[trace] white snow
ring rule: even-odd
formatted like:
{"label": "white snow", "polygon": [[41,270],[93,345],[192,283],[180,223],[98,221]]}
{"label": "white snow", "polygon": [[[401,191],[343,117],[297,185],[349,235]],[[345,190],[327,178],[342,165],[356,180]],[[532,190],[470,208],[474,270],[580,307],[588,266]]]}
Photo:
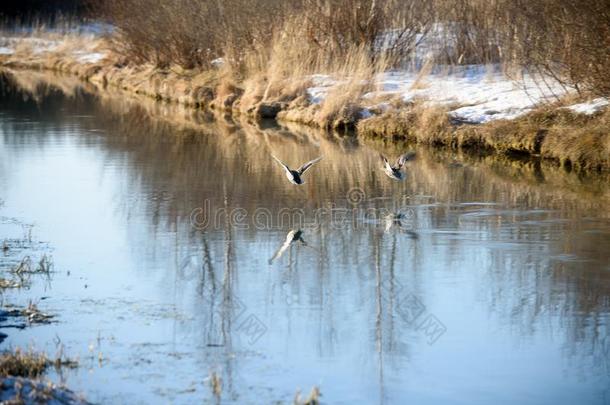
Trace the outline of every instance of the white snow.
{"label": "white snow", "polygon": [[[61,44],[61,42],[57,40],[51,40],[42,38],[30,37],[0,37],[0,55],[9,55],[14,54],[16,49],[20,49],[19,46],[23,45],[25,46],[24,51],[38,54],[55,51]],[[105,53],[97,52],[92,49],[80,49],[72,52],[72,54],[79,63],[96,63],[103,59],[106,55]]]}
{"label": "white snow", "polygon": [[10,54],[15,52],[15,47],[22,45],[28,46],[34,54],[37,54],[54,50],[59,44],[59,41],[49,40],[40,38],[28,37],[0,37],[0,49],[6,52],[1,54],[9,54],[6,50],[11,50]]}
{"label": "white snow", "polygon": [[315,86],[307,89],[307,92],[311,102],[315,104],[320,104],[325,98],[329,90],[333,87],[342,83],[344,81],[337,80],[328,75],[318,74],[310,76],[310,78]]}
{"label": "white snow", "polygon": [[221,57],[215,59],[210,62],[212,66],[218,68],[222,67],[225,63],[225,59]]}
{"label": "white snow", "polygon": [[78,62],[83,63],[96,63],[103,59],[106,55],[104,53],[98,52],[97,52],[76,51],[72,53],[77,57]]}
{"label": "white snow", "polygon": [[565,107],[577,113],[590,115],[595,113],[610,104],[610,101],[606,98],[597,98],[589,102],[580,103]]}
{"label": "white snow", "polygon": [[[406,101],[420,100],[431,104],[457,106],[449,113],[456,119],[471,123],[483,123],[498,119],[512,119],[528,112],[539,103],[564,94],[566,90],[558,84],[552,85],[542,84],[527,74],[517,81],[510,80],[497,66],[472,65],[452,69],[451,72],[433,73],[418,79],[418,72],[389,72],[378,75],[373,85],[376,90],[364,95],[364,99],[373,99],[378,96],[388,96],[399,97]],[[315,85],[307,90],[312,103],[321,103],[332,87],[343,82],[326,75],[315,75],[310,78]]]}

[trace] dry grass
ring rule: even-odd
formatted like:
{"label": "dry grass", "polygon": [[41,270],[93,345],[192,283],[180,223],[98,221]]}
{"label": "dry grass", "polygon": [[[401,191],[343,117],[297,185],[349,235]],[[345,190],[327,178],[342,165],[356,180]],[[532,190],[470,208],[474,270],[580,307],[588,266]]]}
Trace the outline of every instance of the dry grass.
{"label": "dry grass", "polygon": [[416,103],[410,107],[386,112],[384,114],[363,120],[358,123],[358,135],[368,139],[379,140],[385,143],[394,143],[398,142],[432,144],[482,150],[487,149],[506,154],[525,154],[558,161],[563,166],[584,171],[604,171],[610,169],[610,109],[590,116],[575,113],[558,105],[542,107],[528,114],[510,121],[500,120],[481,125],[453,125],[445,108],[431,107],[421,103]]}
{"label": "dry grass", "polygon": [[367,138],[379,138],[393,142],[397,141],[430,144],[453,144],[452,138],[453,128],[447,113],[448,109],[438,106],[430,106],[423,102],[417,102],[399,109],[391,109],[380,115],[363,120],[358,123],[358,134]]}
{"label": "dry grass", "polygon": [[411,90],[423,89],[427,87],[427,83],[425,81],[426,77],[431,73],[434,66],[433,59],[427,59],[424,64],[419,71],[414,81],[410,87],[410,91]]}
{"label": "dry grass", "polygon": [[405,109],[403,110],[391,110],[379,115],[374,116],[359,122],[357,126],[358,134],[366,138],[375,139],[377,138],[393,142],[401,141],[416,142],[416,138],[414,130],[415,122],[415,114],[410,110]]}
{"label": "dry grass", "polygon": [[[427,30],[432,18],[431,8],[414,1],[389,0],[382,3],[374,0],[300,0],[293,2],[270,0],[215,2],[209,1],[165,0],[160,7],[152,5],[150,0],[102,1],[101,11],[118,27],[120,37],[113,42],[115,51],[141,64],[150,62],[162,70],[175,64],[188,68],[212,69],[211,60],[223,57],[222,75],[218,78],[213,106],[220,109],[234,109],[260,116],[274,115],[296,99],[303,100],[309,73],[326,72],[349,78],[348,93],[338,88],[316,115],[315,121],[324,126],[345,126],[345,122],[353,120],[354,110],[346,101],[357,99],[361,93],[359,79],[368,79],[375,73],[407,56],[413,51],[416,36]],[[385,35],[391,29],[393,35]]]}
{"label": "dry grass", "polygon": [[590,116],[575,113],[563,108],[556,108],[544,107],[532,113],[511,121],[499,121],[475,128],[482,140],[500,152],[532,154],[559,161],[563,166],[580,170],[607,170],[610,166],[610,109]]}
{"label": "dry grass", "polygon": [[[38,66],[72,72],[83,78],[115,86],[160,100],[176,101],[195,106],[209,105],[220,110],[235,110],[262,118],[273,118],[281,111],[297,106],[301,111],[286,114],[300,121],[328,128],[352,128],[360,116],[358,106],[363,93],[375,88],[375,75],[395,67],[415,66],[420,72],[411,89],[425,88],[427,77],[436,64],[502,63],[508,72],[524,66],[580,90],[590,89],[601,95],[610,93],[604,68],[607,64],[608,16],[600,7],[604,0],[538,0],[528,3],[527,12],[517,3],[507,0],[462,0],[455,2],[436,0],[429,2],[389,0],[299,0],[292,2],[277,0],[229,0],[225,2],[185,0],[105,0],[97,2],[99,11],[117,26],[116,34],[109,38],[81,37],[64,33],[59,45],[42,57],[32,51],[38,45],[24,40],[12,63]],[[319,107],[308,108],[306,91],[312,73],[326,73],[341,81]],[[92,51],[114,50],[104,65],[86,66],[75,62],[77,50]],[[423,41],[431,52],[422,62],[413,51]],[[567,43],[558,49],[551,44]],[[566,41],[555,41],[551,38],[562,38]]]}
{"label": "dry grass", "polygon": [[58,371],[65,367],[74,368],[78,366],[77,362],[58,355],[54,360],[49,359],[44,353],[39,353],[32,350],[26,351],[16,348],[16,350],[0,352],[0,390],[3,394],[4,404],[45,403],[56,403],[87,404],[84,400],[65,388],[58,387],[52,383],[43,381],[42,376],[49,367],[55,367]]}
{"label": "dry grass", "polygon": [[43,353],[38,353],[33,350],[25,351],[19,348],[9,351],[5,351],[0,354],[0,376],[5,377],[13,376],[14,377],[23,377],[34,378],[38,377],[44,373],[48,367],[52,366],[58,369],[63,367],[74,368],[78,366],[77,362],[59,355],[54,359],[50,359]]}
{"label": "dry grass", "polygon": [[0,290],[6,289],[19,288],[23,287],[27,285],[23,280],[7,279],[0,277]]}
{"label": "dry grass", "polygon": [[432,38],[430,62],[455,64],[494,63],[531,68],[579,89],[590,89],[602,95],[610,94],[610,84],[606,72],[610,55],[607,50],[610,46],[610,16],[605,0],[536,0],[525,3],[508,0],[437,0],[426,2],[411,0],[299,0],[288,2],[277,0],[229,0],[221,2],[186,0],[105,0],[97,2],[100,11],[117,26],[120,38],[114,42],[116,51],[139,63],[150,63],[162,68],[179,65],[189,69],[196,67],[210,69],[215,58],[224,57],[234,79],[241,83],[262,74],[268,88],[288,77],[299,77],[310,72],[332,72],[357,49],[365,51],[368,62],[373,65],[385,58],[391,66],[404,66],[409,63],[422,63],[413,60],[413,51],[418,43]]}
{"label": "dry grass", "polygon": [[[328,128],[344,129],[353,127],[360,116],[358,106],[364,93],[375,88],[375,75],[391,68],[415,66],[420,72],[411,89],[425,88],[427,77],[436,64],[502,63],[507,71],[522,71],[523,66],[570,86],[604,95],[610,94],[607,74],[610,18],[604,0],[536,0],[526,5],[507,0],[435,0],[430,2],[391,0],[300,0],[289,2],[278,0],[228,0],[223,2],[186,0],[99,0],[97,9],[117,27],[115,35],[105,38],[70,34],[69,29],[55,34],[35,34],[42,40],[56,43],[40,54],[40,41],[21,41],[11,63],[68,71],[105,86],[109,84],[160,100],[175,101],[196,106],[209,105],[220,110],[235,110],[262,118],[274,118],[280,111],[297,107],[298,111],[284,114],[300,121]],[[331,90],[319,107],[309,107],[306,89],[312,73],[327,73],[342,83]],[[78,64],[79,52],[97,52],[113,50],[104,64]],[[431,52],[423,61],[413,50],[424,42]],[[432,123],[428,113],[422,126],[444,126],[443,122]]]}
{"label": "dry grass", "polygon": [[39,260],[37,264],[34,264],[30,256],[26,256],[10,271],[18,275],[31,274],[35,274],[39,273],[48,274],[52,271],[53,263],[51,258],[44,253]]}
{"label": "dry grass", "polygon": [[211,389],[213,394],[216,398],[220,398],[222,394],[222,380],[218,375],[216,372],[212,372],[209,378],[209,381]]}
{"label": "dry grass", "polygon": [[448,107],[427,105],[424,103],[416,103],[414,107],[414,112],[416,116],[416,136],[420,142],[430,144],[445,144],[454,145],[453,137],[453,128],[448,113]]}
{"label": "dry grass", "polygon": [[366,85],[350,80],[348,83],[335,86],[331,89],[325,98],[315,116],[315,121],[320,127],[336,129],[349,129],[353,128],[360,117],[359,99],[366,90]]}
{"label": "dry grass", "polygon": [[297,391],[293,402],[294,405],[320,405],[320,398],[321,394],[319,388],[315,385],[311,390],[309,394],[306,398],[302,398],[300,390]]}
{"label": "dry grass", "polygon": [[6,377],[11,376],[27,377],[32,378],[40,376],[50,364],[49,360],[44,353],[36,353],[32,351],[25,352],[18,348],[11,352],[5,352],[0,355],[0,376]]}

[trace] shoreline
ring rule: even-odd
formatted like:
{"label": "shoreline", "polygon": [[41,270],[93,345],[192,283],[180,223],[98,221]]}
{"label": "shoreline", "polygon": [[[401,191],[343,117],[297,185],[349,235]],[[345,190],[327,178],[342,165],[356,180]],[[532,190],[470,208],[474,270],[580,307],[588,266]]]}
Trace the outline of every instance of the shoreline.
{"label": "shoreline", "polygon": [[[397,155],[413,147],[412,143],[402,140],[387,142],[383,139],[353,136],[287,121],[253,120],[244,115],[232,115],[206,109],[190,108],[178,103],[158,102],[152,98],[133,94],[111,87],[102,90],[69,74],[48,71],[18,70],[4,69],[5,74],[32,99],[36,100],[57,89],[68,97],[78,97],[81,91],[93,96],[109,113],[135,121],[139,127],[146,121],[153,131],[158,126],[167,126],[179,131],[194,131],[204,134],[215,134],[229,139],[238,128],[253,139],[265,139],[269,136],[280,141],[287,132],[304,142],[320,143],[324,145],[343,145],[348,149],[357,144],[387,155]],[[427,155],[433,153],[436,164],[454,169],[482,170],[538,187],[545,183],[545,190],[556,192],[561,196],[583,193],[597,195],[607,201],[609,195],[603,190],[610,177],[607,173],[568,171],[551,161],[518,154],[497,154],[490,150],[452,149],[420,143],[417,148]]]}
{"label": "shoreline", "polygon": [[85,56],[73,57],[43,54],[24,59],[17,53],[0,55],[0,67],[22,70],[47,70],[75,76],[104,92],[109,87],[162,102],[180,104],[187,108],[217,111],[256,120],[273,119],[279,122],[290,122],[354,135],[361,139],[379,141],[386,145],[411,144],[424,144],[438,147],[504,155],[513,155],[549,161],[569,171],[610,173],[610,108],[606,107],[592,114],[578,113],[566,107],[565,103],[557,102],[540,106],[511,120],[502,119],[476,124],[462,122],[450,116],[449,108],[418,102],[405,102],[372,115],[363,106],[353,102],[347,102],[323,120],[319,119],[320,105],[308,100],[303,89],[278,100],[263,100],[248,93],[248,89],[219,85],[220,71],[189,71],[174,67],[162,70],[148,65],[130,66],[113,55],[90,59]]}

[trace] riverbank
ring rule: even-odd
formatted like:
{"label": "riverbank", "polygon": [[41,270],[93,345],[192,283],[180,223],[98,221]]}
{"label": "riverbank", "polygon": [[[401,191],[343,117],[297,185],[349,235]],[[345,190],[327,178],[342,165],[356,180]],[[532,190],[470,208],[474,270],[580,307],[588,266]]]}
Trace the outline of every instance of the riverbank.
{"label": "riverbank", "polygon": [[[149,97],[128,93],[112,87],[101,89],[72,75],[43,71],[5,69],[0,76],[7,88],[18,89],[18,97],[44,103],[48,95],[61,94],[71,100],[93,99],[103,107],[103,115],[129,129],[129,133],[148,133],[169,132],[174,137],[188,139],[195,134],[199,136],[213,135],[220,138],[226,146],[221,159],[231,159],[234,153],[232,141],[238,132],[255,144],[281,148],[295,140],[300,144],[318,144],[318,153],[327,157],[333,164],[331,171],[355,182],[366,172],[352,173],[344,169],[353,158],[350,153],[357,145],[368,146],[385,155],[396,156],[415,145],[402,138],[389,141],[380,137],[353,137],[341,132],[331,131],[287,121],[254,120],[244,115],[234,115],[212,110],[193,108],[177,103],[159,102]],[[491,171],[503,178],[528,185],[527,193],[531,193],[533,189],[544,189],[544,193],[552,193],[559,198],[573,197],[580,198],[585,194],[606,200],[610,198],[606,185],[610,177],[605,173],[567,171],[550,160],[534,159],[526,155],[510,154],[499,155],[490,150],[485,150],[475,153],[471,150],[456,150],[420,144],[418,148],[434,155],[434,167],[449,167],[452,171],[469,168],[487,172]],[[443,195],[445,189],[441,187],[434,192],[438,195]],[[378,156],[374,153],[373,159],[378,162]],[[170,160],[179,158],[172,155]],[[298,152],[294,149],[289,155]],[[260,158],[265,159],[264,153]],[[301,157],[307,159],[309,155]]]}
{"label": "riverbank", "polygon": [[162,69],[146,64],[134,65],[113,53],[107,39],[93,36],[48,39],[38,38],[4,38],[0,54],[0,65],[14,69],[50,70],[74,75],[102,90],[111,87],[164,102],[181,104],[189,108],[214,110],[259,119],[274,119],[355,134],[359,137],[378,140],[386,144],[413,143],[502,154],[518,154],[552,161],[569,170],[599,172],[610,171],[610,111],[607,100],[602,98],[588,99],[576,96],[557,85],[544,88],[532,77],[522,75],[521,80],[513,82],[496,67],[473,66],[441,72],[430,71],[411,74],[404,72],[388,73],[368,81],[338,78],[327,75],[300,77],[280,83],[265,84],[265,80],[247,80],[240,84],[226,79],[222,59],[210,71],[186,70],[176,66]]}

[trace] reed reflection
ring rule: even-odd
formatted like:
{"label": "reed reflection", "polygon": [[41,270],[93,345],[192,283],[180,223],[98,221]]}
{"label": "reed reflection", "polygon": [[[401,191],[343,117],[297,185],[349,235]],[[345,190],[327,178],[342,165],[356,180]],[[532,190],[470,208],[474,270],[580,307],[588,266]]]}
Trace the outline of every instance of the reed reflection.
{"label": "reed reflection", "polygon": [[[434,318],[446,325],[446,334],[433,341],[434,348],[450,353],[473,339],[459,322],[462,317],[477,323],[478,330],[492,329],[503,338],[525,346],[531,338],[561,342],[561,355],[567,362],[594,358],[595,370],[583,370],[586,375],[607,373],[608,365],[610,210],[610,191],[605,177],[584,180],[544,163],[502,159],[418,148],[405,182],[391,182],[381,168],[378,151],[402,152],[383,145],[361,145],[354,138],[287,124],[254,123],[185,110],[180,107],[101,94],[39,74],[14,72],[0,77],[5,93],[4,107],[25,94],[35,94],[24,110],[43,102],[54,116],[45,120],[73,125],[83,135],[73,139],[64,134],[43,135],[49,128],[31,132],[40,148],[63,138],[99,150],[103,167],[120,167],[124,174],[117,182],[114,212],[124,222],[133,253],[145,268],[162,273],[159,289],[171,288],[177,302],[185,306],[194,321],[175,324],[177,333],[201,344],[201,361],[213,358],[211,368],[220,369],[231,396],[240,395],[235,383],[244,364],[234,354],[258,350],[270,361],[315,366],[331,361],[344,365],[340,372],[350,373],[356,365],[375,374],[378,402],[391,402],[400,383],[431,336],[423,321]],[[289,157],[292,162],[306,162],[313,156],[324,156],[301,187],[290,186],[271,155]],[[3,122],[2,137],[18,153],[28,153],[28,147],[10,135],[20,122]],[[193,211],[204,208],[220,220],[212,227],[193,226]],[[316,212],[323,208],[345,212],[343,220],[316,221]],[[272,219],[267,227],[252,226],[262,208]],[[356,202],[353,189],[364,191]],[[95,120],[82,118],[84,108]],[[0,177],[8,176],[7,169],[0,166]],[[244,221],[233,221],[236,211]],[[473,356],[478,348],[468,346]]]}

